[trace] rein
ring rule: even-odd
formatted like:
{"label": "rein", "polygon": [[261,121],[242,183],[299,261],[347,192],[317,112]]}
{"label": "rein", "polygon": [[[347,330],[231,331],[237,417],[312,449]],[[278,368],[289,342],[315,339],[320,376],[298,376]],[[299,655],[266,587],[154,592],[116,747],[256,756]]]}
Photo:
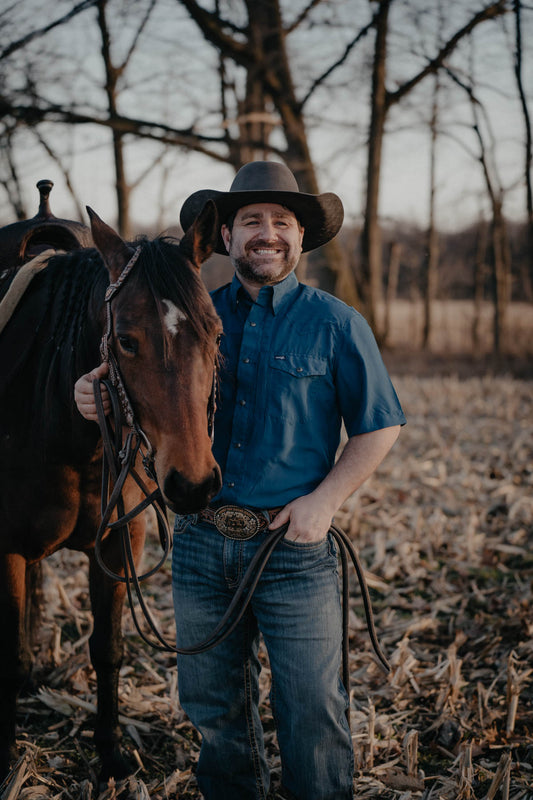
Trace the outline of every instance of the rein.
{"label": "rein", "polygon": [[[99,424],[103,442],[101,521],[96,537],[95,554],[98,563],[109,578],[126,584],[131,613],[136,629],[145,643],[159,650],[187,655],[199,654],[213,648],[230,635],[242,619],[251,601],[256,587],[274,549],[287,532],[288,523],[274,530],[266,537],[250,563],[225,613],[216,627],[205,640],[186,648],[180,648],[167,642],[157,628],[143,597],[140,583],[157,572],[165,562],[171,549],[171,539],[165,507],[160,489],[151,492],[135,468],[135,461],[140,451],[146,473],[151,480],[156,481],[153,460],[153,448],[137,422],[115,357],[110,345],[112,330],[111,300],[123,284],[138,258],[142,248],[138,247],[116,282],[108,287],[105,297],[107,322],[100,348],[102,357],[109,365],[110,381],[103,381],[111,400],[111,413],[106,417],[103,407],[100,381],[95,380],[93,384]],[[360,586],[368,631],[373,649],[383,670],[389,674],[391,667],[379,644],[374,623],[371,601],[363,569],[356,550],[344,531],[332,524],[329,530],[337,543],[342,567],[342,617],[343,621],[342,678],[346,690],[349,695],[349,638],[348,634],[349,600],[348,561],[352,561]],[[155,567],[141,575],[137,575],[128,523],[150,506],[155,510],[163,554]],[[108,568],[103,559],[101,550],[106,531],[116,532],[120,535],[124,575],[116,574]],[[145,499],[126,514],[122,493],[128,474],[132,477],[143,492]],[[134,594],[143,616],[155,639],[150,639],[141,628],[135,607]],[[208,411],[208,426],[212,437],[216,383],[215,379]],[[130,429],[123,442],[123,419]],[[118,518],[113,522],[109,522],[115,510]]]}

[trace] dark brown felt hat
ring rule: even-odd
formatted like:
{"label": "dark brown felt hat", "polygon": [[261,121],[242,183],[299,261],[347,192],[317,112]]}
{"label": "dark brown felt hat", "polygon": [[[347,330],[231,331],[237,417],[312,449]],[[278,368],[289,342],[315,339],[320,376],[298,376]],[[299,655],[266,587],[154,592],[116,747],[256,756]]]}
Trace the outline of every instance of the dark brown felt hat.
{"label": "dark brown felt hat", "polygon": [[[313,250],[331,240],[339,231],[343,221],[344,212],[342,203],[339,197],[333,193],[327,193],[316,195],[300,192],[296,179],[290,170],[283,164],[277,162],[255,161],[244,165],[237,173],[228,192],[206,189],[195,192],[184,202],[180,215],[180,220],[183,230],[187,231],[208,200],[213,200],[217,208],[221,224],[225,223],[228,218],[241,207],[256,203],[274,203],[282,205],[293,211],[300,223],[305,229],[302,248],[303,252]],[[222,254],[228,254],[220,236],[215,251]]]}

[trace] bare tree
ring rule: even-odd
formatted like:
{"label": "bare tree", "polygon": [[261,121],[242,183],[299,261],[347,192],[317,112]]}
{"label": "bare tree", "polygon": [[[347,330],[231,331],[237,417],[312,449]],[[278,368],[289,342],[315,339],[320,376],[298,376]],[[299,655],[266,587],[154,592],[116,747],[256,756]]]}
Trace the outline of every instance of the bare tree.
{"label": "bare tree", "polygon": [[438,72],[434,76],[434,82],[431,115],[430,120],[430,169],[429,192],[429,218],[427,234],[427,248],[424,266],[424,320],[422,336],[422,348],[429,349],[432,327],[432,318],[433,302],[436,296],[438,275],[439,245],[439,237],[437,228],[435,207],[436,201],[436,180],[439,96],[440,76]]}
{"label": "bare tree", "polygon": [[532,130],[531,121],[523,79],[523,43],[522,20],[522,0],[513,0],[515,27],[515,57],[514,68],[520,102],[523,114],[525,131],[524,154],[524,180],[526,192],[526,203],[529,250],[530,257],[529,270],[525,267],[522,271],[521,282],[524,298],[530,301],[533,300],[533,197],[531,168],[532,170]]}
{"label": "bare tree", "polygon": [[[105,90],[108,106],[108,115],[110,119],[115,119],[118,115],[118,110],[120,82],[136,49],[143,31],[155,6],[156,0],[151,0],[133,33],[132,39],[125,55],[119,63],[115,63],[112,54],[111,37],[107,14],[108,0],[98,0],[97,4],[98,20],[98,26],[101,38],[101,50],[105,73]],[[117,128],[113,128],[112,133],[118,218],[118,230],[123,237],[130,238],[130,227],[129,202],[131,188],[127,179],[124,152],[124,142],[125,134]]]}
{"label": "bare tree", "polygon": [[[505,191],[499,176],[496,162],[493,156],[495,140],[488,117],[484,108],[476,95],[473,82],[468,83],[459,77],[448,68],[446,73],[466,92],[470,102],[472,117],[472,130],[479,147],[475,156],[481,167],[490,204],[492,217],[491,222],[491,236],[493,267],[493,305],[494,309],[493,328],[493,345],[495,353],[501,352],[505,327],[507,309],[511,296],[511,260],[507,226],[503,210]],[[470,70],[472,74],[473,67],[471,62]],[[482,116],[485,124],[482,124]]]}
{"label": "bare tree", "polygon": [[358,286],[366,316],[373,328],[379,341],[383,341],[382,327],[377,317],[377,310],[382,291],[382,254],[380,229],[378,215],[382,150],[387,116],[391,109],[407,96],[428,76],[438,71],[464,38],[468,36],[477,25],[505,13],[509,9],[506,0],[491,3],[475,14],[441,46],[435,56],[429,59],[423,68],[392,91],[386,88],[387,68],[387,37],[389,29],[389,13],[393,0],[379,0],[378,9],[373,19],[376,31],[373,64],[371,111],[367,168],[367,190],[364,223],[361,240],[361,279]]}
{"label": "bare tree", "polygon": [[480,349],[481,337],[480,332],[482,307],[484,298],[484,288],[487,270],[486,259],[488,236],[487,224],[481,215],[478,227],[477,239],[474,266],[474,310],[472,322],[472,341],[473,351],[476,352]]}

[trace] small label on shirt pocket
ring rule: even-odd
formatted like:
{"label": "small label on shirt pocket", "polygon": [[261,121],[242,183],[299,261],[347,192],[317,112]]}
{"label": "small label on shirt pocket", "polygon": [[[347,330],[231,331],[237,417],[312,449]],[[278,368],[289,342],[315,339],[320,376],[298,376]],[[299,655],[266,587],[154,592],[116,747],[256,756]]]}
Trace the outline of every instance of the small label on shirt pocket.
{"label": "small label on shirt pocket", "polygon": [[277,354],[272,356],[271,361],[271,367],[280,370],[296,377],[309,377],[325,375],[327,370],[327,360],[322,358],[305,355],[291,354]]}

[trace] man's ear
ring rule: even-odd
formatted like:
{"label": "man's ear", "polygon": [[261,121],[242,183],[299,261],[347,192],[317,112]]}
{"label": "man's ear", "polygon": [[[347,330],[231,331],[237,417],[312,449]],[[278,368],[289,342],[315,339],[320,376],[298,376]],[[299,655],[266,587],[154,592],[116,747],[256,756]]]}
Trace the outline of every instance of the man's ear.
{"label": "man's ear", "polygon": [[225,223],[221,228],[221,236],[227,251],[229,253],[231,238],[231,231]]}

